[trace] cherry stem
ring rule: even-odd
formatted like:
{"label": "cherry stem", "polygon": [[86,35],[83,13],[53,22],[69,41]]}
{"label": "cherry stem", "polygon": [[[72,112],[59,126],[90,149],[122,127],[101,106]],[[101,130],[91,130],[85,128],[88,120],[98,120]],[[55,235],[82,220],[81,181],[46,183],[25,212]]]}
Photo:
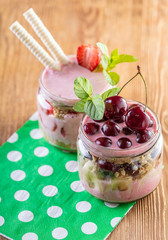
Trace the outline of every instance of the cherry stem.
{"label": "cherry stem", "polygon": [[140,71],[140,67],[138,64],[137,68],[138,72],[130,79],[123,85],[117,95],[121,94],[120,93],[126,85],[136,77],[138,76],[136,75],[140,75],[143,81],[145,86],[145,90],[146,94],[144,95],[146,95],[146,99],[145,110],[144,110],[146,113],[147,103],[147,86],[144,78]]}

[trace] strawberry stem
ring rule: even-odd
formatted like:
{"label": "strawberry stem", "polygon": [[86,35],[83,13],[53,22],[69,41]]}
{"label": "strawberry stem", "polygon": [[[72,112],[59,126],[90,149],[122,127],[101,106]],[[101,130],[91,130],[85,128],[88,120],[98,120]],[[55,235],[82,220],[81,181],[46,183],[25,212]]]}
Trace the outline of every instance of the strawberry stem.
{"label": "strawberry stem", "polygon": [[145,90],[146,94],[145,93],[146,97],[145,110],[144,110],[146,113],[147,103],[147,86],[144,78],[140,71],[140,67],[138,64],[137,68],[138,72],[130,79],[123,85],[117,95],[121,94],[120,93],[126,85],[136,77],[138,76],[136,75],[140,75],[143,81],[145,86]]}

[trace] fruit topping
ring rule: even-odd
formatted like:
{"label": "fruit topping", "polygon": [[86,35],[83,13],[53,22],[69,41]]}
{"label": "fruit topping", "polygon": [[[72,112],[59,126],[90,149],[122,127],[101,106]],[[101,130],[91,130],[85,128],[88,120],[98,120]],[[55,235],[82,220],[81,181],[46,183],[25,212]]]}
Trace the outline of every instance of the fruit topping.
{"label": "fruit topping", "polygon": [[106,137],[99,137],[101,138],[97,138],[95,142],[95,143],[104,147],[110,147],[112,144],[112,140]]}
{"label": "fruit topping", "polygon": [[111,120],[107,120],[109,121],[106,121],[103,125],[101,129],[104,135],[109,136],[116,136],[120,133],[121,129],[118,125]]}
{"label": "fruit topping", "polygon": [[117,118],[117,116],[113,121],[117,123],[123,123],[125,120],[125,115],[121,116]]}
{"label": "fruit topping", "polygon": [[78,64],[92,71],[97,67],[100,61],[101,57],[101,52],[99,48],[90,44],[84,44],[80,46],[79,46],[77,50],[77,56]]}
{"label": "fruit topping", "polygon": [[125,135],[131,135],[134,131],[127,127],[124,127],[123,130],[122,130]]}
{"label": "fruit topping", "polygon": [[137,137],[136,136],[136,141],[141,144],[142,143],[144,143],[148,141],[152,136],[152,132],[148,130],[140,130],[142,131],[138,131],[136,135]]}
{"label": "fruit topping", "polygon": [[139,106],[134,106],[136,107],[133,107],[129,110],[128,111],[126,114],[125,122],[128,127],[133,130],[145,130],[149,125],[150,119],[149,115],[145,112],[144,112],[143,108]]}
{"label": "fruit topping", "polygon": [[86,134],[91,135],[92,135],[96,134],[99,130],[99,125],[95,123],[86,123],[84,126],[84,130]]}
{"label": "fruit topping", "polygon": [[123,137],[123,138],[118,139],[117,143],[118,147],[123,149],[128,148],[130,148],[132,145],[132,143],[130,139],[126,138]]}
{"label": "fruit topping", "polygon": [[100,120],[94,120],[94,121],[99,123],[102,122],[106,121],[107,119],[104,115],[103,118]]}
{"label": "fruit topping", "polygon": [[148,128],[149,128],[153,127],[154,123],[154,122],[151,118],[150,120],[150,124],[149,122]]}
{"label": "fruit topping", "polygon": [[126,113],[127,109],[127,103],[125,99],[119,96],[114,96],[107,98],[105,101],[105,117],[109,119],[111,119],[118,122],[118,123],[123,121],[123,115]]}

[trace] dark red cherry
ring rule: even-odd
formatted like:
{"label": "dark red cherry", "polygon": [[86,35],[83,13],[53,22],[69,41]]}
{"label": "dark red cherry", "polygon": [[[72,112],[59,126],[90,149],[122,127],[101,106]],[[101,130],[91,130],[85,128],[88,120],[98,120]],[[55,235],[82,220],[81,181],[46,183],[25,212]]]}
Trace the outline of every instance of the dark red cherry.
{"label": "dark red cherry", "polygon": [[126,114],[125,122],[128,127],[133,130],[142,130],[146,129],[149,125],[150,119],[149,115],[146,112],[145,113],[143,108],[139,106],[138,106],[131,108]]}
{"label": "dark red cherry", "polygon": [[109,121],[106,121],[103,125],[101,129],[104,135],[109,136],[116,136],[120,133],[121,129],[118,125],[111,120],[107,120]]}
{"label": "dark red cherry", "polygon": [[114,96],[107,98],[105,101],[105,112],[104,114],[107,119],[113,119],[114,121],[120,119],[121,119],[122,116],[126,113],[127,109],[127,103],[125,99],[119,96]]}
{"label": "dark red cherry", "polygon": [[147,142],[152,136],[153,135],[151,131],[147,130],[140,130],[142,131],[138,131],[136,135],[137,136],[136,139],[137,143],[141,143],[139,144]]}
{"label": "dark red cherry", "polygon": [[117,117],[119,118],[116,117],[113,121],[117,123],[123,123],[125,120],[125,115],[121,116]]}
{"label": "dark red cherry", "polygon": [[99,130],[99,125],[95,123],[86,123],[84,126],[84,130],[88,135],[92,135],[96,134]]}
{"label": "dark red cherry", "polygon": [[130,148],[132,145],[132,143],[130,139],[126,138],[123,137],[123,138],[118,139],[117,143],[118,147],[123,149],[128,148]]}
{"label": "dark red cherry", "polygon": [[150,124],[149,122],[148,128],[149,128],[153,127],[154,123],[154,122],[151,118],[150,120]]}
{"label": "dark red cherry", "polygon": [[94,121],[99,123],[107,120],[107,119],[104,115],[103,118],[100,120],[94,120]]}
{"label": "dark red cherry", "polygon": [[144,110],[144,107],[140,104],[133,104],[129,106],[128,109],[129,110],[135,107],[139,107],[143,109],[141,110]]}
{"label": "dark red cherry", "polygon": [[134,131],[127,127],[124,127],[123,130],[122,130],[125,135],[131,135]]}
{"label": "dark red cherry", "polygon": [[100,159],[99,158],[98,163],[99,168],[104,169],[110,171],[114,172],[113,173],[117,171],[118,167],[117,165],[112,162],[108,162],[104,160]]}
{"label": "dark red cherry", "polygon": [[97,138],[95,142],[95,143],[104,147],[110,147],[112,144],[112,140],[106,137],[99,137],[101,138]]}

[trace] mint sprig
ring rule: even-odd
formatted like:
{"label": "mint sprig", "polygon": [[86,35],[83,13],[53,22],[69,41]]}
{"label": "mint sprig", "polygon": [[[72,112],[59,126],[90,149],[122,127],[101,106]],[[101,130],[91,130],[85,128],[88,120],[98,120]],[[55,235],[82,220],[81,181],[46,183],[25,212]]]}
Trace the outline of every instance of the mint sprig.
{"label": "mint sprig", "polygon": [[120,77],[116,72],[112,72],[112,68],[113,70],[115,68],[117,64],[125,62],[134,62],[138,60],[138,59],[133,56],[125,54],[118,54],[118,49],[113,50],[110,56],[108,50],[108,49],[106,45],[102,43],[99,42],[95,45],[101,50],[102,54],[101,59],[101,63],[103,68],[103,72],[106,79],[111,86],[116,86],[120,79]]}
{"label": "mint sprig", "polygon": [[103,118],[104,114],[105,107],[104,100],[108,97],[115,95],[119,92],[121,88],[120,87],[116,88],[110,89],[103,93],[102,95],[96,94],[93,96],[92,97],[93,91],[93,89],[91,84],[89,80],[83,77],[79,77],[75,79],[74,84],[74,91],[76,95],[80,100],[73,106],[73,109],[77,112],[84,112],[91,118],[95,120],[100,120]]}

